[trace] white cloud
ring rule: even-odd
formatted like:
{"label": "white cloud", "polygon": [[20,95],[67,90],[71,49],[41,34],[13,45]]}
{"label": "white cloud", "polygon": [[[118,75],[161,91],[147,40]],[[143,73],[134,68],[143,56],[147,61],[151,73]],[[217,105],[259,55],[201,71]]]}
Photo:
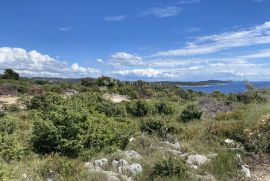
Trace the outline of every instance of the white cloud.
{"label": "white cloud", "polygon": [[110,56],[108,64],[116,68],[118,67],[121,68],[121,67],[138,66],[142,64],[143,63],[143,59],[142,57],[131,54],[124,52],[116,52]]}
{"label": "white cloud", "polygon": [[147,16],[151,15],[156,17],[163,18],[175,16],[177,16],[182,10],[183,9],[177,6],[171,5],[173,6],[161,7],[155,7],[147,10],[141,13],[141,16]]}
{"label": "white cloud", "polygon": [[104,60],[99,58],[96,60],[97,63],[102,64],[104,63]]}
{"label": "white cloud", "polygon": [[125,15],[119,15],[115,16],[106,16],[105,19],[107,21],[122,21],[126,19],[128,17]]}
{"label": "white cloud", "polygon": [[72,26],[67,26],[65,27],[60,27],[58,30],[62,32],[68,31],[72,30]]}
{"label": "white cloud", "polygon": [[173,50],[161,51],[155,54],[157,56],[187,56],[204,54],[208,54],[217,52],[226,49],[249,46],[255,45],[268,44],[270,43],[270,22],[267,22],[262,25],[256,26],[246,30],[242,30],[213,35],[200,37],[195,40],[191,42],[186,43],[185,47]]}
{"label": "white cloud", "polygon": [[87,67],[81,67],[75,63],[71,67],[64,61],[57,60],[47,55],[42,54],[35,50],[30,51],[26,51],[25,49],[20,48],[2,47],[0,50],[0,70],[3,70],[7,68],[11,68],[19,72],[22,76],[39,77],[43,76],[50,77],[71,77],[96,75],[99,74],[99,71],[93,68]]}
{"label": "white cloud", "polygon": [[138,69],[122,70],[113,72],[113,74],[136,79],[137,78],[141,79],[144,78],[148,79],[149,78],[169,78],[173,77],[173,75],[169,73],[164,71],[164,70],[155,69],[151,68],[146,68],[144,69]]}

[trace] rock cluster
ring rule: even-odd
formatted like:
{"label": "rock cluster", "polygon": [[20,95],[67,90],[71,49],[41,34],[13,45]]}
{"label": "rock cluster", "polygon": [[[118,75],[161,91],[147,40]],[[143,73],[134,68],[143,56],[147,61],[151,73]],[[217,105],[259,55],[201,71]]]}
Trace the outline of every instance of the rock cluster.
{"label": "rock cluster", "polygon": [[[114,160],[110,163],[108,159],[106,158],[101,158],[103,159],[99,159],[89,162],[85,162],[85,167],[90,171],[95,173],[99,173],[104,175],[107,177],[108,181],[118,181],[122,180],[129,181],[133,180],[132,177],[135,176],[143,171],[143,167],[140,164],[136,163],[131,163],[129,164],[127,160],[122,159],[118,160]],[[141,159],[142,157],[140,154],[135,151],[131,150],[129,151],[121,151],[121,153],[125,154],[126,157],[130,159]],[[110,168],[110,166],[112,167],[112,171],[106,169]]]}

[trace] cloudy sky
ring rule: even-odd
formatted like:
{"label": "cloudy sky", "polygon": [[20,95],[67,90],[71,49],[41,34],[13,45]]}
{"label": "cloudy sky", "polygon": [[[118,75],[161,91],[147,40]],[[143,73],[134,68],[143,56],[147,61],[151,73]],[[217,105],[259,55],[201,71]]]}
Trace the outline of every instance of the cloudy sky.
{"label": "cloudy sky", "polygon": [[57,77],[97,77],[103,75],[112,76],[119,79],[134,80],[141,79],[150,81],[161,80],[187,81],[216,79],[225,80],[270,80],[270,0],[90,0],[0,0],[0,73],[6,68],[13,68],[24,76],[34,77],[38,76]]}

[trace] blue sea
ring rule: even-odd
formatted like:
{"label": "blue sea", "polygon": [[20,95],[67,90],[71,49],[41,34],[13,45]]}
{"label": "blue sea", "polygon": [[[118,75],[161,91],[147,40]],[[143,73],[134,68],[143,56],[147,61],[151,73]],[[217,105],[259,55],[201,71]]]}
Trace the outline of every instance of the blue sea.
{"label": "blue sea", "polygon": [[[214,91],[219,91],[225,94],[234,93],[240,93],[245,91],[246,89],[246,82],[242,82],[231,82],[223,84],[213,85],[195,86],[181,86],[182,88],[186,90],[190,90],[190,89],[195,91],[207,93],[211,93]],[[270,88],[270,81],[263,81],[259,82],[249,82],[252,84],[257,88]]]}

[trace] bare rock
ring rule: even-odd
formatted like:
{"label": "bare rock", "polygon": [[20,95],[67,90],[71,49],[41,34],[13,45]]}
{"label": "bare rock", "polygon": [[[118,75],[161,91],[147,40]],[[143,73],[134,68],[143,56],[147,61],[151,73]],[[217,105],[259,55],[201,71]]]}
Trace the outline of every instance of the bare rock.
{"label": "bare rock", "polygon": [[133,150],[128,150],[130,151],[124,151],[122,152],[127,158],[132,159],[141,159],[142,157],[142,155],[137,152]]}
{"label": "bare rock", "polygon": [[134,163],[130,165],[125,168],[125,169],[128,173],[133,175],[133,176],[137,175],[137,174],[142,172],[143,170],[142,166],[141,165],[137,163]]}
{"label": "bare rock", "polygon": [[104,167],[108,165],[108,159],[107,158],[103,158],[99,160],[95,160],[94,162],[94,166],[97,167]]}
{"label": "bare rock", "polygon": [[198,155],[198,154],[196,155],[189,155],[187,159],[187,163],[192,167],[195,169],[199,168],[198,167],[208,163],[208,162],[211,160],[206,157],[207,156],[202,155]]}

